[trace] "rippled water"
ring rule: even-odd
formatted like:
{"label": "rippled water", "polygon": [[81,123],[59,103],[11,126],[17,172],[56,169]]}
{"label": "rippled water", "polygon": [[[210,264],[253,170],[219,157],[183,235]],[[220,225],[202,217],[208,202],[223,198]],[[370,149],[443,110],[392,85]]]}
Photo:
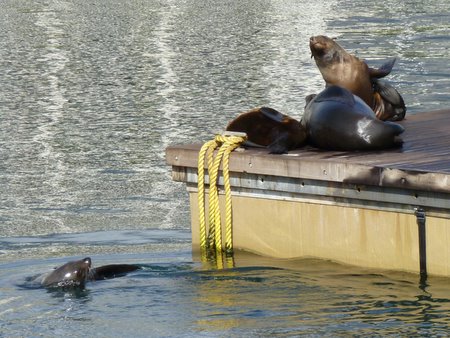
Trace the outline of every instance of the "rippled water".
{"label": "rippled water", "polygon": [[[450,36],[450,3],[441,0],[421,1],[383,0],[371,3],[364,1],[158,1],[148,0],[87,2],[79,0],[4,0],[0,6],[0,288],[0,336],[31,336],[38,325],[43,335],[122,336],[127,332],[137,336],[196,336],[381,334],[439,334],[448,330],[448,279],[434,279],[421,284],[416,276],[367,271],[316,261],[281,262],[252,257],[226,271],[194,262],[190,250],[188,198],[183,185],[172,182],[163,151],[170,143],[204,142],[241,111],[265,104],[299,119],[306,95],[320,90],[324,84],[309,52],[308,41],[310,35],[324,34],[337,37],[342,46],[377,67],[390,57],[398,57],[389,79],[404,96],[409,114],[448,107],[450,100]],[[94,262],[136,262],[148,268],[124,278],[90,285],[83,295],[58,294],[20,288],[20,280],[73,258],[90,255]]]}

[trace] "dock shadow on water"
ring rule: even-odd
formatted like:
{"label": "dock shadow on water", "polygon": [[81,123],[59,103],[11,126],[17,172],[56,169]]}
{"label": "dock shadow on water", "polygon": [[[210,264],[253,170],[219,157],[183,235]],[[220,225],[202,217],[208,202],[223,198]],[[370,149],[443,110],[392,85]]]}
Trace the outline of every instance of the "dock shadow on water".
{"label": "dock shadow on water", "polygon": [[[213,260],[200,262],[194,253],[194,259],[189,260],[191,252],[186,252],[173,262],[158,262],[156,257],[141,257],[140,269],[120,278],[87,283],[85,288],[72,290],[32,288],[23,283],[16,283],[12,286],[1,285],[1,289],[16,288],[15,297],[7,297],[0,302],[1,330],[8,333],[31,324],[41,326],[48,330],[44,335],[54,332],[71,333],[67,323],[76,323],[76,336],[91,335],[94,328],[94,336],[119,336],[131,334],[135,336],[244,336],[351,335],[416,335],[438,335],[450,330],[448,284],[450,279],[430,277],[425,283],[415,274],[361,269],[315,259],[289,260],[272,259],[238,251],[233,257],[232,264],[219,265]],[[127,256],[108,257],[124,261]],[[23,276],[21,282],[26,282],[28,276]],[[134,264],[140,258],[132,257]]]}

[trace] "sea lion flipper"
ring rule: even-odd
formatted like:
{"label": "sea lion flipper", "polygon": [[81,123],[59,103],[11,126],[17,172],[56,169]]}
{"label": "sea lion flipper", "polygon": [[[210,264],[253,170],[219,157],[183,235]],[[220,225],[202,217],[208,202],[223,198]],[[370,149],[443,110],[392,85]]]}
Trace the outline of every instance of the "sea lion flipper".
{"label": "sea lion flipper", "polygon": [[369,67],[369,74],[370,78],[381,78],[387,76],[391,72],[394,65],[396,61],[396,58],[394,58],[385,63],[380,67],[378,69],[372,68]]}
{"label": "sea lion flipper", "polygon": [[284,115],[272,108],[266,107],[262,107],[261,106],[260,111],[264,116],[277,122],[282,122],[284,117]]}
{"label": "sea lion flipper", "polygon": [[265,148],[265,146],[261,145],[251,141],[247,140],[242,144],[245,147],[250,147],[261,148]]}
{"label": "sea lion flipper", "polygon": [[288,134],[283,134],[272,142],[272,143],[267,146],[268,149],[270,154],[283,154],[287,153],[289,149],[288,144]]}
{"label": "sea lion flipper", "polygon": [[383,99],[396,106],[405,106],[403,98],[401,96],[397,90],[391,85],[384,81],[374,80],[373,79],[374,89],[374,90],[380,94]]}
{"label": "sea lion flipper", "polygon": [[316,94],[310,94],[306,96],[305,99],[305,107],[318,95]]}
{"label": "sea lion flipper", "polygon": [[[406,106],[404,101],[402,97],[398,91],[391,85],[385,81],[378,80],[376,79],[372,79],[374,89],[374,93],[378,93],[381,97],[382,100],[388,103],[389,108],[388,120],[394,121],[398,121],[404,119],[406,112]],[[383,106],[387,106],[384,103]]]}

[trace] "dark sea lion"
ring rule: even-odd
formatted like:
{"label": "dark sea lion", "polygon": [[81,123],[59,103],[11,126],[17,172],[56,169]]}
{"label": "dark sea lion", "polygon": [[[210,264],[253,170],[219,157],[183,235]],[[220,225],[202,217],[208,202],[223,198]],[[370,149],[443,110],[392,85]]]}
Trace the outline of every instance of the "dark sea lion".
{"label": "dark sea lion", "polygon": [[69,287],[84,288],[87,281],[91,281],[109,279],[122,276],[130,272],[140,269],[140,267],[136,265],[122,264],[117,264],[107,265],[95,268],[91,268],[92,264],[90,257],[85,258],[77,261],[71,261],[59,267],[47,274],[41,276],[37,278],[42,286],[49,288],[56,288],[58,287],[65,288]]}
{"label": "dark sea lion", "polygon": [[228,131],[245,132],[248,138],[245,144],[251,146],[267,147],[270,153],[279,154],[288,152],[288,151],[302,146],[306,140],[306,131],[299,121],[281,113],[274,109],[266,107],[262,107],[253,109],[247,112],[242,113],[236,118],[229,123],[226,129]]}
{"label": "dark sea lion", "polygon": [[88,277],[91,266],[91,259],[88,257],[78,261],[72,261],[65,264],[55,269],[49,273],[43,276],[41,283],[42,286],[47,287],[84,287],[86,281]]}
{"label": "dark sea lion", "polygon": [[394,87],[385,81],[377,79],[372,79],[372,82],[374,90],[374,100],[373,109],[376,115],[380,120],[399,121],[404,119],[406,112],[406,107],[404,101],[402,97]]}
{"label": "dark sea lion", "polygon": [[[327,86],[336,85],[345,88],[365,101],[375,112],[377,117],[382,120],[399,120],[399,117],[405,115],[406,109],[403,100],[398,92],[389,90],[384,91],[378,85],[377,79],[387,76],[391,71],[396,60],[395,58],[387,62],[377,69],[369,67],[366,63],[355,56],[349,53],[338,44],[335,40],[325,36],[316,36],[310,38],[310,50],[321,73],[325,81]],[[397,106],[392,102],[398,102],[400,99],[403,103]]]}
{"label": "dark sea lion", "polygon": [[309,140],[313,145],[323,149],[348,151],[357,150],[385,149],[397,146],[402,143],[395,138],[404,131],[404,128],[396,123],[378,120],[371,108],[361,99],[346,89],[338,86],[330,86],[315,96],[309,96],[310,101],[307,105],[302,119],[302,123],[308,131]]}

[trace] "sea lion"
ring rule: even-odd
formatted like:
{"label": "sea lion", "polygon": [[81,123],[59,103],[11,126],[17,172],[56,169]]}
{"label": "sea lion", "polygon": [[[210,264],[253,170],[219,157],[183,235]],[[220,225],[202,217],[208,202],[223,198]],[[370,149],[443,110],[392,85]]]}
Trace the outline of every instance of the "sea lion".
{"label": "sea lion", "polygon": [[302,146],[306,140],[306,131],[299,121],[293,118],[283,114],[274,109],[266,107],[262,107],[253,109],[247,112],[242,113],[236,118],[230,122],[226,128],[227,131],[245,132],[248,138],[244,145],[260,147],[267,147],[270,153],[277,154],[281,154]]}
{"label": "sea lion", "polygon": [[385,149],[399,145],[400,141],[395,138],[405,130],[402,126],[392,122],[378,120],[373,111],[363,100],[346,89],[338,86],[330,86],[315,96],[310,96],[302,119],[302,123],[308,132],[309,141],[316,147],[332,150],[342,150],[346,151],[357,150]]}
{"label": "sea lion", "polygon": [[[377,118],[384,120],[398,120],[404,117],[406,110],[404,102],[399,93],[395,90],[385,90],[378,84],[377,79],[387,76],[391,71],[396,60],[395,58],[387,62],[377,69],[369,67],[366,63],[355,56],[350,54],[338,44],[335,40],[325,36],[315,36],[310,38],[310,50],[321,73],[325,81],[327,86],[336,85],[345,88],[361,98],[375,111]],[[382,83],[381,86],[386,85],[386,83]],[[398,102],[397,106],[394,102]]]}
{"label": "sea lion", "polygon": [[87,257],[77,261],[71,261],[61,266],[46,274],[37,277],[35,280],[39,282],[43,286],[47,288],[54,288],[58,287],[63,288],[73,287],[78,288],[84,288],[87,281],[91,281],[109,279],[122,276],[129,272],[140,269],[140,267],[136,265],[122,264],[115,264],[102,266],[95,268],[91,268],[92,264],[91,258]]}
{"label": "sea lion", "polygon": [[406,112],[406,107],[404,101],[402,97],[394,87],[385,81],[377,79],[372,79],[372,83],[374,90],[374,103],[372,108],[375,114],[380,120],[399,121],[404,119]]}

